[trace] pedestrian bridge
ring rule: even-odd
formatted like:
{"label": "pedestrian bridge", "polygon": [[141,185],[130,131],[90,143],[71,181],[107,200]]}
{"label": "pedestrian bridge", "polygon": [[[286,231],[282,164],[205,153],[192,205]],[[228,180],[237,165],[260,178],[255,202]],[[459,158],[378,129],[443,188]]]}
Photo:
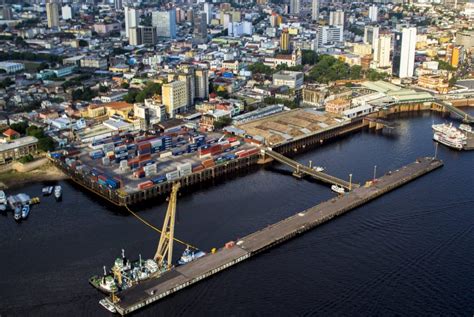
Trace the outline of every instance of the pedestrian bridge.
{"label": "pedestrian bridge", "polygon": [[446,110],[459,116],[463,119],[464,122],[469,123],[474,123],[474,117],[471,115],[454,106],[452,103],[445,101],[437,99],[434,103],[445,108]]}
{"label": "pedestrian bridge", "polygon": [[264,157],[268,156],[281,163],[291,167],[294,171],[293,175],[297,177],[303,177],[304,175],[308,175],[319,181],[323,182],[328,184],[341,186],[347,190],[351,190],[354,188],[359,187],[359,184],[354,184],[323,172],[318,172],[311,167],[306,166],[270,149],[271,148],[265,148],[260,151]]}

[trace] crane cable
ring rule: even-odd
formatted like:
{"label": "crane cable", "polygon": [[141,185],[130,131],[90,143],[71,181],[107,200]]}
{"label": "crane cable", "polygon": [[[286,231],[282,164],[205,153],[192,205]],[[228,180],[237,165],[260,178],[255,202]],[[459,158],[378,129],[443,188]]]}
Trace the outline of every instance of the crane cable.
{"label": "crane cable", "polygon": [[[129,205],[125,205],[125,208],[135,217],[143,223],[152,229],[161,234],[162,234],[162,231],[147,221],[131,210],[128,206]],[[174,236],[173,240],[192,249],[199,250],[198,248],[177,238],[175,237]]]}

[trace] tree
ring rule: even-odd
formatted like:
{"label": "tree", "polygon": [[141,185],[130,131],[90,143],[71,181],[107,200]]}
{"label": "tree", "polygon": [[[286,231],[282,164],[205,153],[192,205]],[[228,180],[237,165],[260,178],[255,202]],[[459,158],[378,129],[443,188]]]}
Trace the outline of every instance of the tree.
{"label": "tree", "polygon": [[108,86],[100,85],[99,86],[99,92],[104,93],[108,92],[110,89]]}
{"label": "tree", "polygon": [[43,129],[33,125],[31,126],[29,126],[26,130],[27,135],[30,136],[36,137],[38,139],[44,138],[45,137]]}
{"label": "tree", "polygon": [[454,76],[450,79],[449,78],[448,84],[449,82],[449,87],[453,87],[456,83],[457,82],[457,78],[458,77]]}
{"label": "tree", "polygon": [[79,44],[80,47],[85,47],[89,46],[89,44],[86,40],[80,39],[78,44]]}
{"label": "tree", "polygon": [[15,123],[10,125],[10,128],[16,131],[22,135],[24,135],[25,134],[28,127],[28,123],[25,121],[20,121],[22,122]]}
{"label": "tree", "polygon": [[48,151],[53,151],[55,148],[55,144],[52,138],[47,136],[40,139],[39,138],[38,144],[38,148],[39,150],[47,152]]}
{"label": "tree", "polygon": [[271,75],[273,72],[272,68],[263,64],[262,62],[258,62],[248,65],[247,69],[253,73],[263,74],[267,75]]}
{"label": "tree", "polygon": [[230,125],[232,123],[232,119],[229,117],[223,117],[214,122],[214,128],[217,129],[221,129],[226,126]]}
{"label": "tree", "polygon": [[318,60],[318,57],[317,53],[311,50],[303,50],[302,53],[302,64],[312,65],[316,64]]}

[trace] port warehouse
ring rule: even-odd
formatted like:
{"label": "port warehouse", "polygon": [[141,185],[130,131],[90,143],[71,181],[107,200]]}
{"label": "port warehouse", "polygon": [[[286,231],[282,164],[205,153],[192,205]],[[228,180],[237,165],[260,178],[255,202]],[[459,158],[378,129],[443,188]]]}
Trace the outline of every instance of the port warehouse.
{"label": "port warehouse", "polygon": [[[123,206],[140,202],[169,193],[173,182],[179,181],[184,188],[220,178],[230,174],[255,168],[261,159],[260,143],[250,138],[238,138],[229,133],[219,142],[218,135],[208,136],[200,133],[198,138],[194,138],[197,134],[183,129],[164,136],[139,136],[136,141],[132,141],[133,134],[125,133],[104,139],[85,148],[67,151],[58,151],[50,155],[51,160],[75,182],[101,196],[114,204]],[[359,129],[366,125],[361,118],[344,121],[336,124],[282,143],[278,145],[273,146],[273,150],[286,154],[290,154],[316,146],[327,140]],[[118,147],[118,153],[125,151],[123,145],[127,144],[128,159],[119,157],[107,156],[103,149],[105,144],[108,151],[112,142],[116,142],[114,152]],[[161,139],[162,144],[159,150],[152,150],[152,146],[144,145],[155,139]],[[180,148],[186,148],[199,139],[201,144],[189,151]],[[146,167],[152,165],[152,171],[147,174]],[[182,143],[189,137],[190,143]],[[171,134],[171,143],[168,141]],[[179,143],[181,147],[175,145]]]}
{"label": "port warehouse", "polygon": [[128,314],[178,291],[199,281],[211,276],[244,260],[294,237],[383,195],[415,179],[443,166],[443,161],[428,157],[418,159],[414,162],[395,171],[387,173],[375,181],[368,182],[365,186],[355,189],[349,193],[331,199],[248,235],[235,241],[231,241],[217,251],[182,266],[175,267],[157,278],[148,280],[117,294],[119,301],[114,304],[116,311],[122,315]]}

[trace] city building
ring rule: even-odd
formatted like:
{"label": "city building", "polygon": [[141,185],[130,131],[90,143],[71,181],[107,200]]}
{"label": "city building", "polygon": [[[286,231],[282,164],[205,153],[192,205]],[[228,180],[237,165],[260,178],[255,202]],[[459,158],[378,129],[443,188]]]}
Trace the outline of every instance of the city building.
{"label": "city building", "polygon": [[375,50],[375,46],[377,45],[377,40],[379,37],[379,27],[375,26],[365,26],[364,31],[364,43],[369,44],[371,44],[373,49]]}
{"label": "city building", "polygon": [[114,8],[117,12],[118,11],[123,9],[123,4],[122,0],[114,0]]}
{"label": "city building", "polygon": [[59,4],[54,0],[48,0],[50,1],[46,3],[46,7],[47,21],[48,28],[55,28],[59,27]]}
{"label": "city building", "polygon": [[209,77],[208,70],[206,69],[196,69],[195,72],[195,98],[205,100],[203,99],[208,99],[209,95]]}
{"label": "city building", "polygon": [[290,0],[290,8],[289,13],[294,15],[298,15],[300,12],[300,0]]}
{"label": "city building", "polygon": [[304,80],[304,74],[303,72],[293,71],[288,71],[282,70],[272,75],[274,76],[272,77],[273,81],[273,85],[278,86],[287,86],[292,89],[298,89],[302,87]]}
{"label": "city building", "polygon": [[201,13],[197,13],[194,15],[193,24],[193,30],[194,40],[197,42],[207,42],[207,16],[205,12],[199,12]]}
{"label": "city building", "polygon": [[162,102],[166,109],[166,113],[170,118],[174,118],[176,114],[185,112],[188,101],[188,96],[186,82],[180,81],[173,81],[173,82],[162,85]]}
{"label": "city building", "polygon": [[370,21],[373,22],[377,22],[378,18],[378,7],[375,5],[371,5],[370,7],[369,5],[368,16]]}
{"label": "city building", "polygon": [[68,20],[72,19],[73,14],[72,9],[73,8],[69,5],[64,5],[66,6],[62,6],[61,11],[61,15],[63,20]]}
{"label": "city building", "polygon": [[125,29],[126,37],[129,38],[129,32],[130,28],[134,28],[138,26],[139,20],[139,14],[135,8],[127,6],[124,7],[125,25]]}
{"label": "city building", "polygon": [[340,10],[332,11],[330,12],[329,17],[329,25],[332,26],[344,26],[344,11]]}
{"label": "city building", "polygon": [[15,73],[19,71],[21,71],[25,69],[24,65],[22,63],[12,62],[4,61],[6,62],[0,62],[0,69],[5,71],[7,73]]}
{"label": "city building", "polygon": [[206,14],[206,18],[207,24],[210,24],[213,16],[212,13],[213,7],[212,3],[205,2],[203,7]]}
{"label": "city building", "polygon": [[311,16],[313,21],[318,21],[319,19],[319,0],[312,0],[311,3]]}
{"label": "city building", "polygon": [[446,76],[435,75],[431,75],[427,74],[428,75],[423,75],[419,76],[418,81],[418,85],[421,87],[427,88],[438,92],[443,94],[448,92],[449,88],[449,84],[447,79]]}
{"label": "city building", "polygon": [[149,26],[145,26],[139,25],[141,26],[130,28],[129,31],[129,44],[134,46],[141,45],[155,45],[158,41],[158,34],[157,27]]}
{"label": "city building", "polygon": [[170,38],[172,39],[176,38],[176,11],[173,7],[173,9],[166,11],[156,11],[152,12],[152,26],[156,27],[157,31],[158,37],[166,38]]}
{"label": "city building", "polygon": [[341,26],[320,26],[318,30],[318,47],[331,43],[342,42],[343,40],[343,27]]}
{"label": "city building", "polygon": [[374,55],[374,63],[375,61],[377,67],[382,68],[386,68],[391,66],[390,60],[391,42],[391,36],[389,35],[382,35],[377,39],[375,47],[373,57]]}
{"label": "city building", "polygon": [[393,74],[401,78],[413,77],[414,71],[415,52],[416,42],[417,37],[416,36],[417,31],[415,27],[411,27],[409,28],[403,28],[402,31],[395,32],[395,37],[392,66],[393,70]]}
{"label": "city building", "polygon": [[104,58],[96,56],[86,56],[81,59],[80,58],[80,63],[81,67],[86,68],[105,69],[109,68],[108,67],[108,63],[106,58]]}
{"label": "city building", "polygon": [[328,112],[338,114],[343,114],[343,112],[349,109],[350,109],[351,104],[350,100],[346,99],[339,98],[332,100],[326,102],[325,106],[325,110]]}
{"label": "city building", "polygon": [[37,153],[38,149],[37,147],[38,143],[38,139],[32,136],[25,136],[27,137],[13,139],[13,141],[5,140],[0,144],[0,164],[5,164],[10,162],[21,158],[28,155],[33,155]]}
{"label": "city building", "polygon": [[283,51],[289,51],[290,49],[290,36],[288,30],[289,29],[283,29],[280,38],[280,50]]}
{"label": "city building", "polygon": [[230,22],[228,26],[228,35],[234,37],[249,36],[253,34],[253,26],[252,22],[248,21],[245,21],[241,22]]}

